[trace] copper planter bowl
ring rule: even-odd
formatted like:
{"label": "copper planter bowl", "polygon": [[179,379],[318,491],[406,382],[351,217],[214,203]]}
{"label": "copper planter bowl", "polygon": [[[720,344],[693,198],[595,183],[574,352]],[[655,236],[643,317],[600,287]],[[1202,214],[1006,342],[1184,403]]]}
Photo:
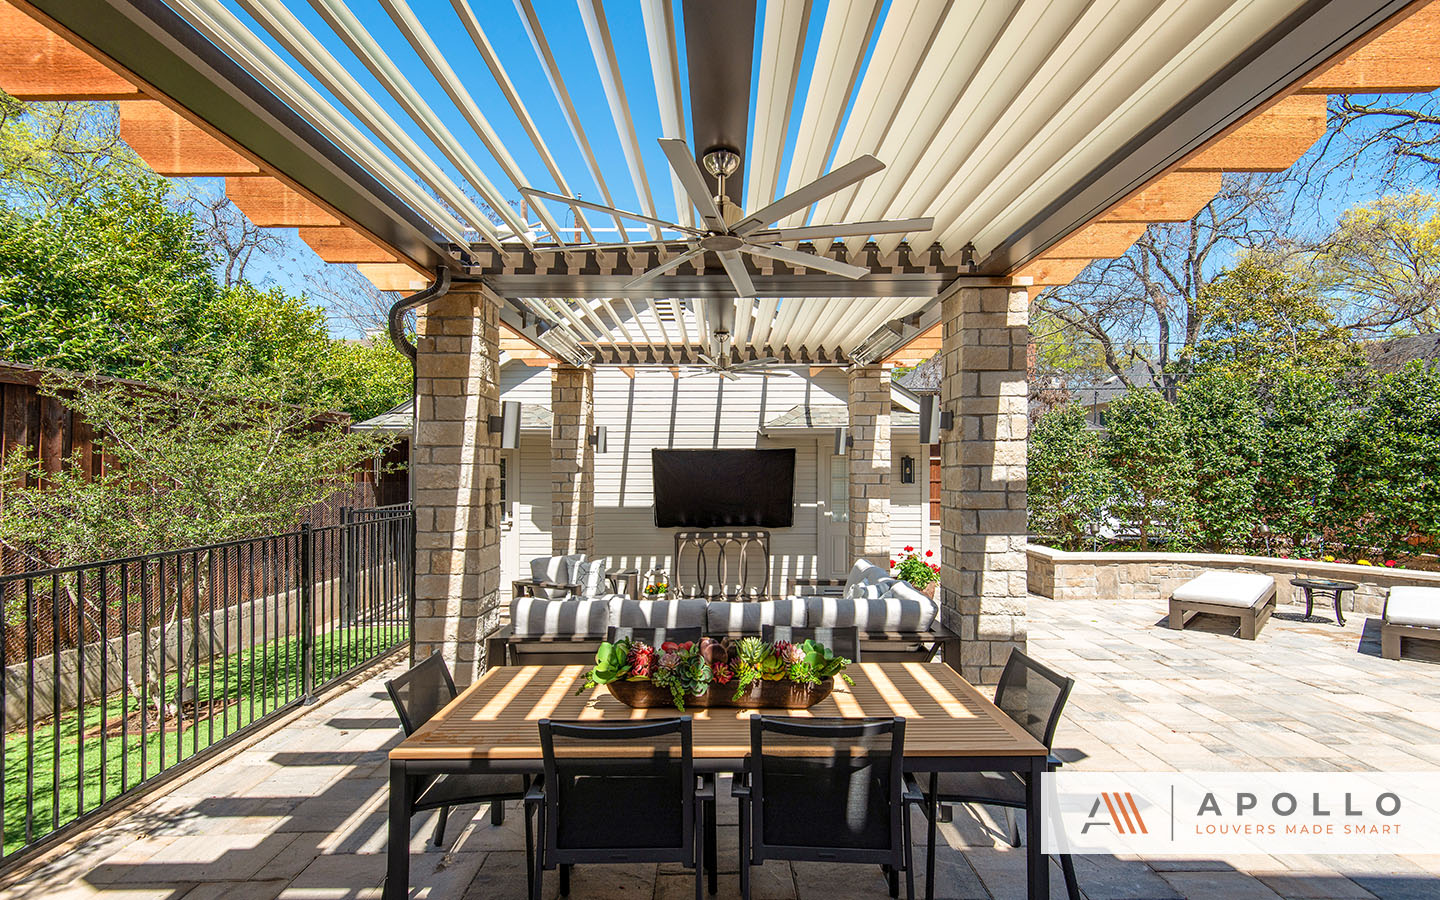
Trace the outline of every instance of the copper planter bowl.
{"label": "copper planter bowl", "polygon": [[[738,700],[733,698],[734,686],[713,684],[704,696],[685,698],[685,709],[705,708],[807,709],[829,696],[833,688],[833,678],[826,677],[817,685],[798,684],[789,680],[770,681],[762,680],[752,683]],[[629,681],[623,679],[608,683],[611,694],[622,703],[631,708],[674,708],[671,692],[648,681]]]}

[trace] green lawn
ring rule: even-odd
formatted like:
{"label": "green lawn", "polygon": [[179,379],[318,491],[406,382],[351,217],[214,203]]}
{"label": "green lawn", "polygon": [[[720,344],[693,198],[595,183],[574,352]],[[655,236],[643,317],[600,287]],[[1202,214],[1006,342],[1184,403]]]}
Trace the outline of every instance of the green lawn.
{"label": "green lawn", "polygon": [[[300,696],[300,640],[296,637],[271,642],[230,656],[200,662],[197,705],[184,711],[183,733],[177,731],[173,716],[159,732],[152,712],[143,740],[137,715],[141,703],[123,690],[61,715],[58,727],[49,719],[35,724],[32,753],[24,727],[5,734],[3,761],[3,847],[7,855],[76,818],[82,811],[90,812],[100,804],[102,782],[107,801],[164,769],[190,757]],[[407,640],[405,627],[340,627],[317,637],[314,655],[317,687]],[[121,733],[122,709],[128,715],[129,735]],[[33,797],[28,841],[26,798]],[[167,694],[175,691],[176,675],[167,677]],[[102,741],[100,722],[109,721]],[[54,775],[58,744],[59,778]],[[33,761],[33,770],[27,772],[27,757]]]}

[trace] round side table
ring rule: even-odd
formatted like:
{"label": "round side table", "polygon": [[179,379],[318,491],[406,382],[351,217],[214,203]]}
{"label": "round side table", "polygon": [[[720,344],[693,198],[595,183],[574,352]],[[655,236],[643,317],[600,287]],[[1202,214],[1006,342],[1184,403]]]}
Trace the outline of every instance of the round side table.
{"label": "round side table", "polygon": [[1358,588],[1358,584],[1350,582],[1301,578],[1292,580],[1291,584],[1302,590],[1306,606],[1306,617],[1309,618],[1312,613],[1315,594],[1329,594],[1333,602],[1337,625],[1341,626],[1345,625],[1342,609],[1342,598],[1344,593],[1354,591]]}

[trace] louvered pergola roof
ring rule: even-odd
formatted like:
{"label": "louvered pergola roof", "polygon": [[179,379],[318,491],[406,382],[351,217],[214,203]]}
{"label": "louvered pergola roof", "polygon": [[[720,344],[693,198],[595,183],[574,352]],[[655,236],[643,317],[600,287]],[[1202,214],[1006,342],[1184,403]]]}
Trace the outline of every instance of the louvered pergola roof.
{"label": "louvered pergola roof", "polygon": [[[887,358],[934,328],[941,294],[962,284],[1063,285],[1093,259],[1120,256],[1151,222],[1188,220],[1217,192],[1223,171],[1282,171],[1324,134],[1326,94],[1431,89],[1440,84],[1440,26],[1424,0],[1097,0],[1093,2],[802,0],[645,0],[621,23],[615,0],[554,4],[328,0],[11,0],[0,45],[0,87],[23,99],[117,99],[124,138],[162,175],[226,177],[228,195],[261,227],[294,227],[326,262],[355,263],[383,290],[420,291],[445,267],[455,280],[481,280],[504,300],[503,325],[556,359],[626,365],[685,365],[706,349],[718,319],[732,320],[736,360],[772,355],[788,364],[846,364]],[[548,202],[522,204],[522,187],[586,197],[689,227],[697,218],[678,180],[653,149],[660,137],[686,139],[698,158],[714,146],[737,149],[742,162],[728,193],[747,213],[865,153],[887,168],[782,220],[783,226],[930,216],[935,224],[923,232],[850,237],[808,250],[870,270],[858,280],[745,256],[756,296],[739,298],[713,253],[636,288],[634,276],[694,247],[687,233]],[[669,242],[630,250],[572,252],[568,244],[621,238]],[[498,41],[491,34],[498,16],[517,17],[528,41]],[[577,103],[580,80],[599,80],[605,103]],[[603,142],[621,150],[607,169],[596,149]]]}

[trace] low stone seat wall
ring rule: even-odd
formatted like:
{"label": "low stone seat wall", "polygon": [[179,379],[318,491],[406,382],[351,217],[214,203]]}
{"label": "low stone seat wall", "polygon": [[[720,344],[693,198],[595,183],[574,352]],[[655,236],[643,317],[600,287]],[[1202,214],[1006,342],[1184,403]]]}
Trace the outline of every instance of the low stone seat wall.
{"label": "low stone seat wall", "polygon": [[[1165,600],[1176,587],[1207,569],[1231,570],[1273,575],[1277,582],[1277,602],[1284,604],[1304,601],[1302,594],[1289,583],[1297,577],[1355,582],[1360,588],[1345,595],[1343,609],[1361,614],[1380,615],[1389,587],[1408,584],[1440,587],[1440,573],[1319,561],[1222,554],[1158,552],[1069,552],[1031,543],[1027,548],[1028,582],[1030,593],[1058,600],[1113,599]],[[1317,606],[1316,614],[1323,615],[1329,610],[1328,598]]]}

